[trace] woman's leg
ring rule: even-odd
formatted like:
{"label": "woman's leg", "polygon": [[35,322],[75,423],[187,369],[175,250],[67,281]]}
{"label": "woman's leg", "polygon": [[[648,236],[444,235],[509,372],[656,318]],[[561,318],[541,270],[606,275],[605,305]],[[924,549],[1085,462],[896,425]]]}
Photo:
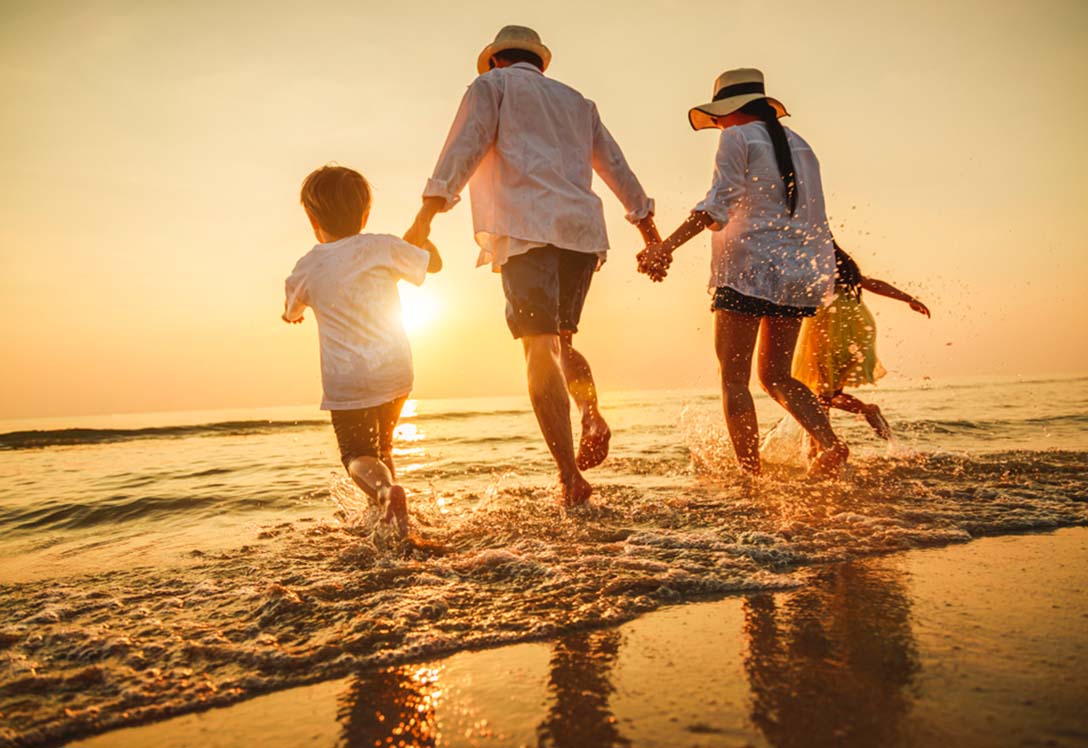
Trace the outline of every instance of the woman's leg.
{"label": "woman's leg", "polygon": [[758,447],[759,436],[757,419],[749,387],[752,358],[761,318],[718,309],[715,313],[715,347],[720,366],[723,406],[728,430],[741,468],[747,472],[758,474],[761,468]]}
{"label": "woman's leg", "polygon": [[832,475],[844,464],[849,449],[833,432],[827,412],[813,393],[791,375],[792,358],[801,322],[800,318],[778,317],[767,317],[762,319],[758,365],[760,381],[765,391],[788,411],[812,437],[819,446],[820,452],[813,464],[811,473],[819,476]]}

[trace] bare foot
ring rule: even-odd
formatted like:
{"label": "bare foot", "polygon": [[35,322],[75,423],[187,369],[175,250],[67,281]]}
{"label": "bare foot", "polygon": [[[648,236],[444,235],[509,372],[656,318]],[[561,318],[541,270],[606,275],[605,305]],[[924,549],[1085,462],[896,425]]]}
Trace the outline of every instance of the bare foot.
{"label": "bare foot", "polygon": [[576,463],[580,470],[588,470],[601,464],[608,457],[611,433],[609,428],[598,412],[594,418],[583,421],[582,431]]}
{"label": "bare foot", "polygon": [[882,414],[878,406],[874,405],[867,405],[864,415],[869,424],[880,438],[887,440],[891,439],[892,435],[890,426]]}
{"label": "bare foot", "polygon": [[404,489],[398,485],[392,485],[384,496],[384,503],[385,511],[383,517],[383,521],[389,524],[401,538],[406,537],[408,532],[408,516],[406,495]]}
{"label": "bare foot", "polygon": [[587,505],[592,492],[592,486],[580,474],[576,474],[568,479],[561,478],[560,481],[562,488],[562,506],[567,509],[577,508]]}
{"label": "bare foot", "polygon": [[813,480],[824,480],[836,478],[844,468],[849,454],[849,449],[844,442],[838,441],[830,447],[820,451],[810,465],[806,478]]}

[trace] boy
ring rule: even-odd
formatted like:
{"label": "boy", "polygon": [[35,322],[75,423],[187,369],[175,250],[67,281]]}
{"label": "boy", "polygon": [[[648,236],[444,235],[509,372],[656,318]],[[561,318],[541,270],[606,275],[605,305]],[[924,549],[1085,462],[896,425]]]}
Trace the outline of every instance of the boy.
{"label": "boy", "polygon": [[366,179],[356,171],[338,166],[325,166],[308,175],[301,189],[301,201],[319,243],[299,260],[286,282],[285,323],[301,324],[305,306],[312,307],[318,322],[323,392],[322,409],[329,410],[344,465],[352,479],[383,512],[383,521],[391,523],[402,538],[407,532],[406,492],[396,483],[392,452],[393,433],[403,404],[413,385],[411,350],[400,317],[400,301],[396,283],[400,278],[420,286],[427,273],[441,270],[440,254],[428,241],[423,250],[391,235],[361,233],[370,215],[371,191]]}

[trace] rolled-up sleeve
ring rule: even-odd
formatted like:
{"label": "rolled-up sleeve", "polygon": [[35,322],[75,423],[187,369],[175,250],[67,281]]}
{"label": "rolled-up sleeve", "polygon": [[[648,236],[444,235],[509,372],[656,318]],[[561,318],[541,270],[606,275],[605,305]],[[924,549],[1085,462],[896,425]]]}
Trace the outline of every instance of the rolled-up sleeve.
{"label": "rolled-up sleeve", "polygon": [[654,201],[647,196],[639,181],[630,168],[620,148],[600,119],[595,104],[592,108],[593,126],[593,168],[622,203],[627,212],[625,218],[632,223],[637,223],[646,217],[654,214]]}
{"label": "rolled-up sleeve", "polygon": [[481,75],[470,85],[463,98],[433,172],[424,189],[423,198],[440,197],[446,201],[443,210],[450,210],[460,199],[460,193],[495,140],[502,97],[502,91],[497,82],[489,75]]}
{"label": "rolled-up sleeve", "polygon": [[715,159],[715,165],[712,185],[705,198],[696,205],[693,210],[706,212],[715,222],[710,228],[717,230],[723,227],[729,221],[729,208],[744,194],[747,159],[747,145],[743,135],[738,128],[727,128],[722,131]]}
{"label": "rolled-up sleeve", "polygon": [[302,274],[297,267],[285,281],[285,303],[284,318],[291,321],[296,321],[301,317],[308,303],[305,280]]}

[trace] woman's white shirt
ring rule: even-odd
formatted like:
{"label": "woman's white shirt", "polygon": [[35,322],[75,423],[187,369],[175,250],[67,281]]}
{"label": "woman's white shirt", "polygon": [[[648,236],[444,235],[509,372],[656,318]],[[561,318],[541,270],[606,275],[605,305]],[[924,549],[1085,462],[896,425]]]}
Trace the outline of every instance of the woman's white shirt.
{"label": "woman's white shirt", "polygon": [[707,195],[694,209],[708,213],[713,220],[710,288],[729,287],[742,294],[786,306],[819,307],[833,294],[835,265],[833,243],[826,213],[818,160],[808,144],[798,134],[786,129],[797,180],[798,199],[794,216],[789,214],[784,183],[780,176],[770,136],[764,122],[754,122],[722,129],[716,156],[713,183]]}

